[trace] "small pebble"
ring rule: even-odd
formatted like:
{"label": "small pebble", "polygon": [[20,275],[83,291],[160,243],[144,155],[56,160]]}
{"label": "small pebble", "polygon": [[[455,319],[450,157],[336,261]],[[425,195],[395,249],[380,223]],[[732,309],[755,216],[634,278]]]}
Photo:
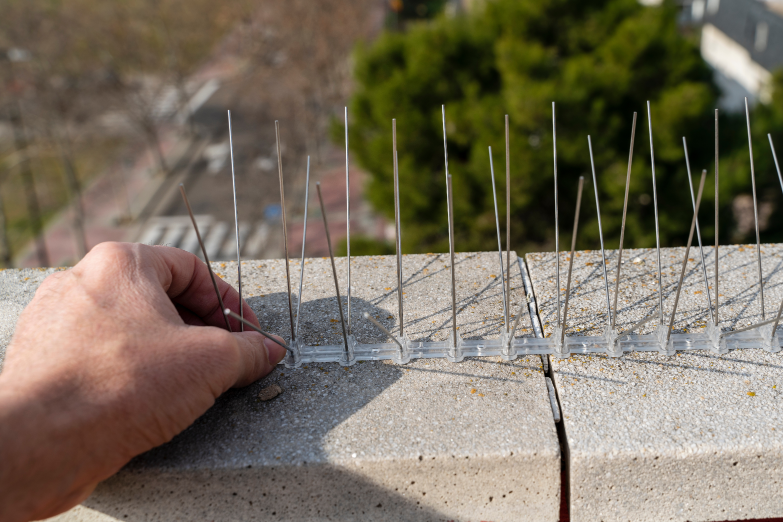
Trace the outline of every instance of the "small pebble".
{"label": "small pebble", "polygon": [[273,399],[279,395],[283,392],[282,388],[278,384],[273,384],[264,388],[259,392],[258,397],[261,401],[268,401]]}

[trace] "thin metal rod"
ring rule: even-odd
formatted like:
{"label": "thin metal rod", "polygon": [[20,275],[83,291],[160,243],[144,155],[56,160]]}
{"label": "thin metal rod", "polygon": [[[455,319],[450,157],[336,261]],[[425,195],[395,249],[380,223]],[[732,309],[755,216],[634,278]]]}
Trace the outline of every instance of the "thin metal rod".
{"label": "thin metal rod", "polygon": [[591,142],[591,138],[588,134],[588,141],[594,189],[596,203],[601,250],[605,287],[606,301],[608,317],[608,324],[614,324],[612,317],[612,313],[610,301],[610,296],[604,244],[602,230],[602,225],[599,200],[595,168],[592,146]]}
{"label": "thin metal rod", "polygon": [[[510,236],[511,216],[511,199],[510,176],[510,156],[509,133],[509,116],[505,114],[505,130],[506,174],[506,308],[510,311],[511,279],[510,248],[511,234]],[[506,323],[506,332],[509,331],[508,317]]]}
{"label": "thin metal rod", "polygon": [[691,247],[697,220],[698,210],[701,202],[706,174],[706,170],[703,170],[701,176],[698,192],[696,199],[696,206],[694,210],[694,217],[693,217],[681,270],[680,278],[678,284],[674,304],[670,318],[669,325],[667,332],[667,343],[670,338],[674,322],[686,269],[689,256],[689,252]]}
{"label": "thin metal rod", "polygon": [[[783,189],[783,176],[782,176],[775,149],[771,134],[768,134],[768,138],[777,172],[781,186],[782,191]],[[781,317],[781,313],[783,313],[783,299],[777,313],[776,320],[772,329],[771,335],[773,340]]]}
{"label": "thin metal rod", "polygon": [[556,130],[556,121],[555,102],[552,102],[552,116],[553,138],[554,177],[554,200],[555,222],[555,247],[556,269],[555,279],[556,287],[556,292],[557,326],[561,326],[560,311],[560,262],[559,239],[559,221],[558,198],[557,165]]}
{"label": "thin metal rod", "polygon": [[525,312],[525,308],[528,304],[526,298],[521,304],[517,315],[515,319],[514,324],[507,342],[507,349],[510,349],[511,342],[513,341],[518,326],[523,313]]}
{"label": "thin metal rod", "polygon": [[[454,345],[455,349],[457,346],[457,339],[456,306],[456,289],[455,266],[455,259],[453,242],[450,242],[451,283],[452,303],[452,325]],[[452,183],[452,179],[451,175],[447,175],[447,194],[449,213],[449,233],[450,237],[453,237],[453,204]]]}
{"label": "thin metal rod", "polygon": [[572,236],[571,247],[567,277],[567,282],[563,314],[563,318],[561,336],[561,344],[564,343],[566,327],[567,327],[567,317],[572,271],[577,234],[582,195],[584,182],[584,177],[580,175],[578,184],[577,199]]}
{"label": "thin metal rod", "polygon": [[715,264],[714,275],[714,290],[715,296],[714,319],[714,323],[717,328],[719,321],[719,226],[719,144],[718,140],[719,132],[719,110],[715,108],[715,189],[714,200],[715,210],[714,239],[715,243],[714,250],[714,260]]}
{"label": "thin metal rod", "polygon": [[634,111],[633,119],[627,172],[623,211],[622,219],[620,240],[618,252],[617,270],[616,277],[614,299],[614,304],[613,308],[615,312],[612,318],[612,323],[611,328],[614,329],[616,324],[618,305],[619,288],[621,277],[622,260],[624,237],[628,204],[630,183],[635,136],[635,132],[637,117],[637,113]]}
{"label": "thin metal rod", "polygon": [[774,161],[781,186],[783,192],[783,176],[781,175],[781,171],[775,149],[771,134],[768,134],[768,138],[770,145]]}
{"label": "thin metal rod", "polygon": [[320,182],[316,182],[316,187],[322,216],[324,224],[325,231],[332,269],[336,292],[338,306],[341,322],[345,351],[346,355],[349,353],[346,326],[339,289],[339,286],[334,257],[332,250],[328,224],[325,208],[322,197],[320,186]]}
{"label": "thin metal rod", "polygon": [[756,248],[759,278],[762,320],[765,319],[764,284],[760,245],[760,234],[758,213],[755,174],[750,123],[748,101],[745,96],[745,107],[749,149],[751,177],[755,227],[756,237]]}
{"label": "thin metal rod", "polygon": [[453,215],[453,207],[451,178],[448,168],[447,136],[446,132],[445,109],[445,105],[442,105],[442,119],[445,169],[447,189],[447,213],[449,240],[449,245],[451,264],[452,294],[452,323],[454,347],[456,348],[457,344],[456,307],[456,299],[454,261]]}
{"label": "thin metal rod", "polygon": [[656,243],[658,280],[659,312],[659,320],[662,325],[664,321],[663,304],[662,277],[662,268],[660,246],[660,239],[658,214],[657,191],[655,173],[654,153],[650,103],[651,102],[647,101],[648,125],[649,131],[650,145],[653,189],[654,209]]}
{"label": "thin metal rod", "polygon": [[302,252],[300,266],[300,274],[299,291],[297,303],[297,308],[295,330],[297,337],[298,335],[298,331],[301,307],[302,302],[303,284],[305,257],[305,248],[307,232],[307,221],[308,215],[309,193],[310,165],[310,157],[308,154],[307,162],[304,214],[303,229]]}
{"label": "thin metal rod", "polygon": [[277,148],[279,176],[281,204],[281,212],[284,242],[285,262],[288,302],[289,313],[292,341],[296,341],[292,300],[289,258],[287,235],[286,210],[285,203],[281,150],[279,128],[279,123],[276,119],[275,125]]}
{"label": "thin metal rod", "polygon": [[[202,240],[197,224],[184,188],[184,184],[180,183],[179,188],[193,225],[201,250],[204,257],[215,292],[221,309],[225,309],[222,297],[218,288],[215,276],[212,270],[206,249]],[[233,332],[227,317],[224,316],[226,327],[229,332]],[[240,306],[242,306],[242,301],[240,301]]]}
{"label": "thin metal rod", "polygon": [[655,314],[651,313],[645,318],[635,324],[625,331],[622,335],[628,335],[637,329],[640,328],[650,321],[655,318]]}
{"label": "thin metal rod", "polygon": [[505,280],[505,272],[503,264],[502,248],[501,243],[501,237],[499,225],[499,216],[495,183],[493,162],[491,145],[489,148],[489,153],[491,177],[496,225],[497,238],[498,242],[499,259],[501,275],[501,288],[503,296],[503,305],[505,325],[506,331],[508,331],[509,319],[509,313],[507,305],[507,298],[506,289],[504,284]]}
{"label": "thin metal rod", "polygon": [[780,321],[781,315],[782,313],[783,315],[783,300],[781,300],[781,303],[778,309],[778,311],[775,318],[774,324],[771,331],[771,340],[774,339],[775,334]]}
{"label": "thin metal rod", "polygon": [[[445,173],[447,180],[447,198],[449,193],[448,184],[449,171],[448,166],[447,138],[446,130],[445,113],[445,105],[442,105],[442,117],[443,135],[444,151]],[[451,227],[449,227],[449,239],[450,249],[454,248],[453,247],[453,239],[452,234]],[[449,223],[451,223],[451,209],[447,201],[447,218]]]}
{"label": "thin metal rod", "polygon": [[396,119],[392,119],[393,130],[394,176],[394,194],[395,216],[395,243],[397,266],[397,283],[398,297],[399,319],[399,326],[400,336],[404,336],[403,295],[403,280],[402,263],[401,240],[400,210],[399,193],[399,169],[396,138]]}
{"label": "thin metal rod", "polygon": [[404,352],[403,348],[401,344],[394,335],[379,322],[368,313],[364,312],[363,314],[364,318],[370,321],[390,338],[399,346],[401,354]]}
{"label": "thin metal rod", "polygon": [[[727,332],[721,333],[720,337],[726,337],[726,336],[735,334],[761,327],[772,323],[776,323],[777,318],[773,319],[765,320],[764,321],[748,326],[738,329]],[[775,329],[773,329],[773,334],[774,336]]]}
{"label": "thin metal rod", "polygon": [[[234,165],[233,144],[231,120],[231,113],[228,109],[228,122],[229,134],[230,152],[231,168],[233,195],[236,240],[237,258],[238,288],[240,303],[243,302],[242,280],[241,273],[240,241],[238,223],[237,197]],[[244,313],[243,306],[240,306],[240,316],[244,319]],[[244,331],[244,323],[240,324],[241,331]]]}
{"label": "thin metal rod", "polygon": [[347,106],[344,110],[345,138],[346,189],[346,228],[347,234],[346,238],[347,258],[347,331],[350,336],[351,333],[351,257],[351,252],[350,247],[351,243],[350,236],[350,191],[349,168],[349,159],[348,120]]}
{"label": "thin metal rod", "polygon": [[224,310],[224,315],[227,317],[231,317],[239,321],[243,324],[254,330],[275,343],[282,347],[293,355],[293,350],[286,344],[276,339],[270,334],[261,329],[250,322],[241,317],[226,307]]}
{"label": "thin metal rod", "polygon": [[[714,324],[714,316],[712,308],[712,303],[710,294],[708,278],[704,256],[699,222],[697,217],[696,222],[696,231],[699,248],[702,269],[704,280],[706,296],[708,304],[708,309],[711,319]],[[696,210],[696,203],[693,186],[686,138],[683,136],[683,144],[687,170],[687,174],[694,213]]]}

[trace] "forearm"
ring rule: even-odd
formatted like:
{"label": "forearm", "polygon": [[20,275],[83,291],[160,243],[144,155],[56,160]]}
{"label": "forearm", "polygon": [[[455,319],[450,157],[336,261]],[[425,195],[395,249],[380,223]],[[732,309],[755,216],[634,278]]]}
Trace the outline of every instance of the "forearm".
{"label": "forearm", "polygon": [[77,503],[87,496],[99,479],[88,475],[95,472],[95,458],[101,458],[100,449],[88,446],[88,437],[91,421],[89,412],[75,412],[64,407],[69,397],[52,398],[53,391],[21,386],[0,374],[0,520],[9,522],[32,520],[49,516]]}
{"label": "forearm", "polygon": [[4,383],[4,380],[0,374],[0,463],[0,520],[15,522],[29,520],[39,507],[42,500],[40,486],[31,479],[38,462],[47,458],[45,451],[45,443],[41,440],[40,433],[46,429],[42,426],[34,430],[30,429],[29,416],[40,417],[43,409],[38,403],[25,404],[19,393]]}

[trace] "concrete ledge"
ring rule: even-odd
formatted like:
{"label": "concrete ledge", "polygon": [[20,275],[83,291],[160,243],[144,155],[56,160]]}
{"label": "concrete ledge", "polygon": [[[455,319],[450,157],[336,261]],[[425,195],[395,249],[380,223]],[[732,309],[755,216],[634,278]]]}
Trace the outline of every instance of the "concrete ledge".
{"label": "concrete ledge", "polygon": [[[783,415],[780,408],[783,389],[783,356],[753,349],[731,352],[723,357],[700,351],[668,357],[654,353],[633,353],[614,360],[601,355],[576,356],[563,360],[552,360],[552,375],[560,401],[567,442],[571,521],[682,520],[696,521],[783,517],[783,499],[777,493],[783,483]],[[761,321],[755,246],[721,246],[721,325],[728,330]],[[569,318],[569,335],[595,335],[606,323],[606,307],[600,251],[576,253]],[[652,312],[657,300],[657,274],[655,250],[625,251],[618,322],[621,331]],[[701,267],[690,262],[675,324],[675,331],[699,329],[708,317]],[[554,254],[533,254],[526,256],[546,334],[555,325]],[[782,270],[783,245],[763,245],[767,317],[783,300]],[[666,319],[671,311],[684,248],[662,249]],[[614,282],[616,251],[607,253],[610,283]],[[704,249],[711,283],[713,276],[712,249]],[[561,256],[561,284],[564,289],[567,254]],[[645,330],[652,331],[658,321],[651,321]],[[690,258],[698,259],[698,250],[691,250]]]}
{"label": "concrete ledge", "polygon": [[[135,459],[122,472],[101,484],[89,500],[56,520],[246,520],[250,519],[317,520],[558,520],[561,457],[540,357],[530,356],[506,363],[496,358],[469,359],[457,365],[441,359],[419,360],[401,367],[387,362],[365,362],[346,369],[332,363],[287,370],[281,366],[264,379],[244,389],[229,391],[203,416],[170,443]],[[451,323],[450,275],[447,255],[405,256],[405,333],[413,340],[440,340],[449,335]],[[497,253],[458,254],[458,326],[463,338],[497,338],[503,325]],[[354,331],[360,342],[377,342],[384,339],[360,314],[367,310],[396,333],[397,308],[394,257],[356,257],[352,265]],[[335,344],[342,341],[329,259],[309,259],[306,267],[300,335],[310,344]],[[285,269],[282,261],[243,262],[243,281],[247,296],[265,328],[288,337],[289,324],[285,290]],[[518,264],[512,259],[512,310],[516,311],[525,297]],[[259,390],[274,382],[285,392],[267,403],[258,399]],[[224,279],[234,283],[236,264],[215,264]],[[532,335],[530,319],[523,315],[521,334]],[[338,261],[342,286],[345,282],[345,259]],[[298,282],[298,263],[292,263],[292,279]],[[14,279],[16,272],[6,272],[0,277]]]}

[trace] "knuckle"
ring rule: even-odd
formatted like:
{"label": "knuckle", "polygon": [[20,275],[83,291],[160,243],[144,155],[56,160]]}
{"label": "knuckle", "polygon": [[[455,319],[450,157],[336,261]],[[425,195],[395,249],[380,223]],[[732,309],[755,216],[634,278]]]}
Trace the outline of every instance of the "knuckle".
{"label": "knuckle", "polygon": [[106,242],[96,245],[75,269],[79,276],[92,280],[107,282],[119,274],[130,274],[135,272],[141,261],[144,246],[130,243],[110,242]]}
{"label": "knuckle", "polygon": [[120,261],[127,262],[135,259],[138,255],[139,245],[129,243],[113,242],[104,242],[97,245],[91,250],[86,258],[90,260],[96,259],[104,261]]}

